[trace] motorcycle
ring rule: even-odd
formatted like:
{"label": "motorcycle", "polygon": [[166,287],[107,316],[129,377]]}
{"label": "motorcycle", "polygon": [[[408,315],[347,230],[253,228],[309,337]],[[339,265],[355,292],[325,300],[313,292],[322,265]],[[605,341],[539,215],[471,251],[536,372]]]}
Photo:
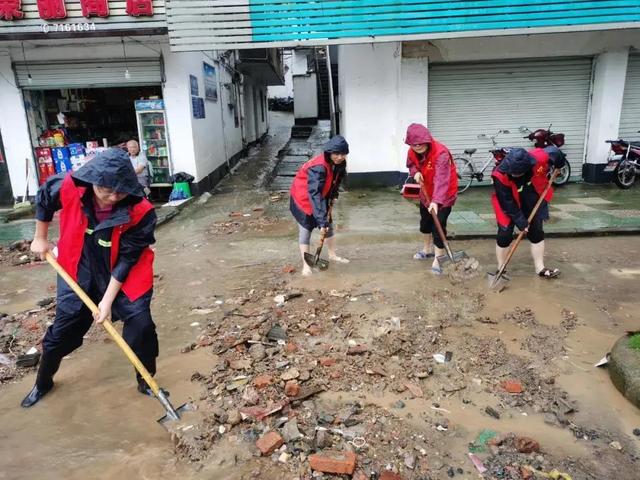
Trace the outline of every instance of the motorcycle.
{"label": "motorcycle", "polygon": [[[520,127],[519,129],[521,133],[527,133],[527,135],[522,138],[532,141],[535,148],[544,148],[552,145],[561,148],[565,143],[565,135],[562,133],[555,133],[551,131],[551,123],[547,129],[542,129],[542,128],[532,131],[524,126]],[[564,167],[562,168],[554,181],[554,185],[559,186],[565,185],[569,180],[571,173],[571,168],[569,162],[566,162]],[[550,169],[549,176],[552,174]]]}
{"label": "motorcycle", "polygon": [[637,176],[640,172],[640,142],[632,142],[620,139],[606,141],[611,144],[610,154],[607,166],[602,170],[605,172],[613,172],[613,180],[619,188],[626,189],[631,188],[634,184]]}

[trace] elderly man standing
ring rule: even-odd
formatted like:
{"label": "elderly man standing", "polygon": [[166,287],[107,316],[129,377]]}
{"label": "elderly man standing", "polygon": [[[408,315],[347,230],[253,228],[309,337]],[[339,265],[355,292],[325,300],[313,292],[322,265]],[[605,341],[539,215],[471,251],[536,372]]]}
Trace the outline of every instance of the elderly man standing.
{"label": "elderly man standing", "polygon": [[130,159],[140,184],[143,188],[146,195],[148,196],[150,192],[150,180],[151,176],[150,171],[150,166],[148,160],[143,152],[141,152],[138,142],[135,140],[129,140],[126,145],[129,156]]}

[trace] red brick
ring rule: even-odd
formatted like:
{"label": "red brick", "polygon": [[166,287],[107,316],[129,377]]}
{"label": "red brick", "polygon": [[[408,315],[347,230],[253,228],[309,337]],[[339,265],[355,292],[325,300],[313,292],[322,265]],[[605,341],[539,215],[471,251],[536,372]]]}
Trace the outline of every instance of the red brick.
{"label": "red brick", "polygon": [[286,265],[282,268],[282,272],[285,273],[291,274],[296,272],[296,268],[292,265]]}
{"label": "red brick", "polygon": [[313,324],[308,327],[307,332],[312,336],[317,336],[321,334],[322,330],[318,325],[314,324]]}
{"label": "red brick", "polygon": [[367,480],[370,478],[364,474],[365,473],[360,470],[359,470],[355,472],[352,478],[352,480]]}
{"label": "red brick", "polygon": [[261,451],[262,455],[269,455],[281,446],[283,445],[284,441],[282,437],[276,432],[269,432],[256,441],[257,448]]}
{"label": "red brick", "polygon": [[352,452],[330,451],[323,451],[322,454],[316,454],[310,455],[309,460],[310,465],[313,470],[326,473],[343,474],[352,475],[355,469],[356,463],[356,455]]}
{"label": "red brick", "polygon": [[299,395],[301,390],[300,386],[297,381],[293,380],[291,380],[286,382],[284,390],[285,394],[286,395],[290,397],[295,397]]}
{"label": "red brick", "polygon": [[299,349],[298,345],[294,343],[287,343],[284,348],[285,352],[288,353],[294,353],[298,351]]}
{"label": "red brick", "polygon": [[333,365],[336,363],[336,359],[334,358],[328,357],[327,357],[320,358],[320,364],[325,367],[328,367]]}
{"label": "red brick", "polygon": [[253,381],[254,386],[259,389],[265,388],[273,383],[273,377],[269,375],[261,375],[256,377],[255,377]]}
{"label": "red brick", "polygon": [[518,452],[527,454],[540,451],[540,446],[538,442],[528,437],[517,437],[514,441],[514,445],[518,451]]}
{"label": "red brick", "polygon": [[501,385],[504,390],[509,393],[514,394],[519,394],[523,392],[523,388],[521,382],[514,380],[507,380],[502,382],[501,381]]}
{"label": "red brick", "polygon": [[379,480],[402,480],[400,475],[390,471],[383,471],[379,477]]}

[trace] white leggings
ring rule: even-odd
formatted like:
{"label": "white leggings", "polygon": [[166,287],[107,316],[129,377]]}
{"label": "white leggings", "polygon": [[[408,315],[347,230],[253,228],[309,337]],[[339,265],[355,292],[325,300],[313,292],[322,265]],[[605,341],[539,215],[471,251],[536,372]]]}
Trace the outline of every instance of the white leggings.
{"label": "white leggings", "polygon": [[[299,224],[298,223],[299,231],[299,244],[304,245],[310,245],[310,240],[312,232],[311,230],[308,230]],[[330,226],[325,238],[331,238],[334,234],[332,226]]]}

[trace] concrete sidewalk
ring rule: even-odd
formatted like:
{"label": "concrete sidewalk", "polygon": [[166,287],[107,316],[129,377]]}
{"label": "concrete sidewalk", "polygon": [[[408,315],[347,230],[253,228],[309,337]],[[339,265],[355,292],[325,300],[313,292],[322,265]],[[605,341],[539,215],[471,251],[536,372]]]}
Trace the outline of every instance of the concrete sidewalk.
{"label": "concrete sidewalk", "polygon": [[[578,236],[598,234],[640,233],[640,188],[622,190],[614,185],[591,185],[576,183],[557,189],[550,210],[551,217],[545,227],[545,232],[553,236]],[[416,233],[419,220],[417,202],[411,202],[401,197],[398,189],[354,190],[341,194],[335,214],[339,229],[348,234],[389,233]],[[472,188],[460,195],[449,220],[450,238],[493,237],[496,231],[495,220],[490,201],[491,187],[485,181],[485,186]]]}

